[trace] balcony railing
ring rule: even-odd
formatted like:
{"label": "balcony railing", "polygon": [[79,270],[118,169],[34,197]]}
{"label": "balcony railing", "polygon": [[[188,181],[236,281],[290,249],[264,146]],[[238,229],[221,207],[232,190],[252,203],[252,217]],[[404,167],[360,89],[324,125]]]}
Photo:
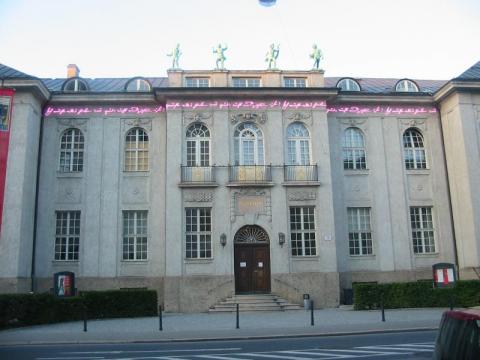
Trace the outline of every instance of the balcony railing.
{"label": "balcony railing", "polygon": [[284,178],[286,182],[299,181],[297,182],[310,181],[318,181],[318,174],[317,165],[284,165]]}
{"label": "balcony railing", "polygon": [[271,169],[271,165],[236,165],[232,166],[229,166],[229,182],[246,183],[263,183],[272,181]]}
{"label": "balcony railing", "polygon": [[194,184],[209,183],[215,183],[215,167],[211,166],[197,166],[193,167],[189,166],[181,166],[181,182],[186,184],[190,183]]}

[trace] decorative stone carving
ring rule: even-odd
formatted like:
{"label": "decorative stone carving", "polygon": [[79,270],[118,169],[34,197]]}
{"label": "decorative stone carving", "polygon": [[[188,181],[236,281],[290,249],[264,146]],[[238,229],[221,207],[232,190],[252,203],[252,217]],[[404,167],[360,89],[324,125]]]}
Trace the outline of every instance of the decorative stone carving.
{"label": "decorative stone carving", "polygon": [[366,118],[340,118],[339,121],[341,124],[349,126],[353,126],[358,127],[366,123]]}
{"label": "decorative stone carving", "polygon": [[124,131],[130,128],[136,127],[140,127],[146,129],[147,131],[151,131],[152,129],[152,119],[139,118],[136,118],[132,119],[124,119],[123,124],[123,129]]}
{"label": "decorative stone carving", "polygon": [[136,188],[133,188],[132,193],[133,195],[137,195],[141,192],[140,191],[138,187],[134,187]]}
{"label": "decorative stone carving", "polygon": [[297,191],[288,194],[288,200],[292,201],[296,201],[315,200],[316,198],[316,192],[308,191]]}
{"label": "decorative stone carving", "polygon": [[312,125],[312,117],[311,113],[305,112],[288,112],[285,117],[288,120],[287,123],[297,122],[297,121],[305,123]]}
{"label": "decorative stone carving", "polygon": [[264,124],[267,120],[267,116],[266,113],[240,113],[236,114],[232,114],[230,119],[232,124],[234,125],[238,123],[239,122],[246,121],[255,122],[260,124]]}
{"label": "decorative stone carving", "polygon": [[213,200],[213,192],[188,192],[184,194],[184,201],[187,202],[212,202]]}
{"label": "decorative stone carving", "polygon": [[418,119],[400,119],[400,123],[404,126],[405,129],[411,127],[415,127],[420,129],[424,131],[426,130],[426,119],[422,118]]}
{"label": "decorative stone carving", "polygon": [[86,125],[88,121],[88,119],[79,119],[65,118],[61,118],[59,119],[58,120],[57,127],[57,131],[60,132],[65,130],[69,128],[78,128],[83,131],[81,132],[85,132],[87,131],[87,127]]}
{"label": "decorative stone carving", "polygon": [[196,122],[203,122],[210,126],[211,126],[212,113],[200,112],[194,112],[192,113],[185,113],[183,117],[183,122],[185,127],[186,126],[191,123]]}
{"label": "decorative stone carving", "polygon": [[64,192],[64,196],[66,200],[74,200],[74,190],[70,187],[66,187]]}
{"label": "decorative stone carving", "polygon": [[[240,189],[232,192],[231,204],[230,208],[231,214],[231,223],[235,222],[237,216],[252,215],[252,212],[257,219],[259,215],[263,215],[267,216],[268,221],[272,222],[271,196],[270,191],[254,189]],[[248,201],[253,201],[252,205],[250,208],[251,212],[247,209],[248,205]]]}

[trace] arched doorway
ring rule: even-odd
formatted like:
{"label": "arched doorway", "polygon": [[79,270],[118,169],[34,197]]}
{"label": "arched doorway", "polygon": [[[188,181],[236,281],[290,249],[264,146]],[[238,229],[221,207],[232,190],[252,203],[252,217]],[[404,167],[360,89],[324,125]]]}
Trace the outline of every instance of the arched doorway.
{"label": "arched doorway", "polygon": [[248,293],[266,293],[270,292],[270,261],[269,238],[267,233],[260,227],[256,225],[247,225],[239,229],[235,235],[234,239],[235,283],[235,289],[237,294]]}

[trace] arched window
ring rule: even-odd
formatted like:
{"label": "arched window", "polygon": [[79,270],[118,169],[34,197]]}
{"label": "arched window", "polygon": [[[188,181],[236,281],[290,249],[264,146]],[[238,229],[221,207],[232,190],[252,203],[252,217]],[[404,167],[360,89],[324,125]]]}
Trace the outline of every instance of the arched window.
{"label": "arched window", "polygon": [[398,92],[419,92],[419,88],[418,87],[413,81],[407,79],[403,79],[399,81],[398,81],[395,87],[395,91]]}
{"label": "arched window", "polygon": [[147,92],[151,90],[151,86],[149,82],[147,80],[140,78],[134,78],[129,81],[126,85],[125,90],[129,92]]}
{"label": "arched window", "polygon": [[59,172],[83,172],[84,144],[84,137],[81,131],[75,128],[71,128],[64,131],[61,137],[60,152],[60,157]]}
{"label": "arched window", "polygon": [[125,147],[125,162],[124,167],[125,171],[148,171],[149,167],[149,141],[147,133],[141,128],[134,128],[129,130],[126,136]]}
{"label": "arched window", "polygon": [[344,131],[342,144],[343,150],[343,159],[344,169],[366,169],[366,161],[365,146],[364,137],[362,133],[358,128],[350,127]]}
{"label": "arched window", "polygon": [[287,151],[288,165],[310,165],[310,140],[309,133],[305,125],[299,122],[294,122],[288,126],[287,131]]}
{"label": "arched window", "polygon": [[427,166],[423,138],[422,134],[418,130],[413,128],[408,128],[403,135],[404,155],[405,161],[405,165],[406,169],[426,169]]}
{"label": "arched window", "polygon": [[186,135],[186,165],[190,167],[206,167],[210,166],[210,133],[208,128],[204,124],[198,123],[194,123],[187,128]]}
{"label": "arched window", "polygon": [[63,91],[75,92],[88,91],[89,89],[87,84],[83,79],[77,78],[70,78],[72,79],[67,79],[62,87]]}
{"label": "arched window", "polygon": [[344,78],[344,79],[339,80],[336,86],[336,87],[341,89],[343,91],[361,91],[360,84],[359,86],[358,82],[352,79],[348,78]]}
{"label": "arched window", "polygon": [[239,125],[236,129],[234,135],[235,165],[264,165],[264,155],[263,136],[261,130],[253,123],[246,122]]}

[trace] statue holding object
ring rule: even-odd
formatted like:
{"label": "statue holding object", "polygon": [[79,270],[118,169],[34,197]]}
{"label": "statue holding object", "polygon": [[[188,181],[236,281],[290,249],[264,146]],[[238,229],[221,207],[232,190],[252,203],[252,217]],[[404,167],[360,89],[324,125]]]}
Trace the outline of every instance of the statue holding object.
{"label": "statue holding object", "polygon": [[266,61],[268,65],[268,69],[276,69],[276,61],[279,55],[279,44],[275,49],[275,44],[271,44],[268,52],[267,52],[265,61]]}
{"label": "statue holding object", "polygon": [[311,57],[314,61],[314,63],[312,69],[316,69],[317,70],[321,68],[319,68],[320,62],[320,60],[323,59],[323,55],[321,50],[318,48],[316,44],[313,44],[313,49],[311,54],[310,55],[310,59]]}
{"label": "statue holding object", "polygon": [[177,43],[176,47],[173,49],[171,53],[167,54],[167,56],[172,57],[172,69],[179,69],[179,59],[182,53],[181,53],[180,49],[180,45]]}
{"label": "statue holding object", "polygon": [[216,69],[219,70],[223,70],[225,69],[224,65],[224,61],[227,59],[225,55],[225,51],[228,49],[227,45],[225,45],[222,47],[223,46],[219,43],[216,48],[213,49],[213,53],[216,54]]}

